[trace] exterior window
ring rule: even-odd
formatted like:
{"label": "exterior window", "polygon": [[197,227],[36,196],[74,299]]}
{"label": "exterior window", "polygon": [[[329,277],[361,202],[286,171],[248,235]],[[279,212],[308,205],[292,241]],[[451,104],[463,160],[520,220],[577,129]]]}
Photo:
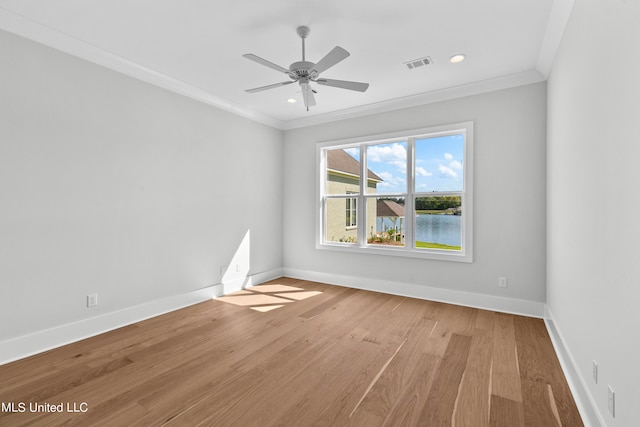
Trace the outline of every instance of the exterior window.
{"label": "exterior window", "polygon": [[357,227],[357,198],[352,197],[346,199],[346,228]]}
{"label": "exterior window", "polygon": [[322,249],[355,251],[402,256],[472,262],[472,203],[473,123],[467,123],[370,137],[328,142],[318,144],[319,186],[317,247]]}

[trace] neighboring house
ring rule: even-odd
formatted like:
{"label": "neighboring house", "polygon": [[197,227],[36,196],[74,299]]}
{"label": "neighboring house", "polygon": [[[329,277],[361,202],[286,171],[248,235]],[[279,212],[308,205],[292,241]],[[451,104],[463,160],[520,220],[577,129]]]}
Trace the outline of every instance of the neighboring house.
{"label": "neighboring house", "polygon": [[396,202],[391,200],[378,200],[377,205],[378,231],[387,231],[394,240],[398,242],[404,242],[404,207]]}
{"label": "neighboring house", "polygon": [[[327,165],[326,190],[327,194],[358,194],[360,190],[360,162],[341,149],[327,151]],[[349,198],[331,199],[327,200],[326,219],[326,233],[325,237],[327,241],[346,242],[357,242],[357,197]],[[366,216],[367,220],[367,229],[374,233],[376,229],[376,198],[370,198],[367,202]],[[376,193],[377,184],[384,180],[370,170],[367,171],[367,194]]]}

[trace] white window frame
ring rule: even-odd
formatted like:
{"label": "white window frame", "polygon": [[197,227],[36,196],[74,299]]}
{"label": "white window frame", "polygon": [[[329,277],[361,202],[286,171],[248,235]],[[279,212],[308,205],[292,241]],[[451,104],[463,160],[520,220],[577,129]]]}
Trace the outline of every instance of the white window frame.
{"label": "white window frame", "polygon": [[[473,123],[469,121],[460,123],[374,135],[331,141],[319,142],[316,147],[316,249],[364,253],[448,261],[473,262]],[[414,145],[416,140],[458,134],[464,135],[463,184],[462,196],[462,211],[461,250],[457,251],[438,249],[414,248],[415,242],[414,230],[415,226],[414,201],[415,194],[424,194],[415,191],[414,185],[415,175],[415,160]],[[326,175],[326,151],[331,149],[348,148],[362,147],[360,153],[360,176],[365,178],[360,180],[360,191],[357,197],[357,207],[367,206],[366,199],[372,197],[405,197],[405,246],[401,247],[367,244],[366,209],[357,209],[358,244],[326,241],[324,237],[325,224],[324,203],[327,198],[340,197],[345,195],[325,195]],[[367,193],[368,173],[366,166],[366,146],[396,142],[407,142],[407,192],[396,194],[377,194]],[[446,196],[452,193],[436,192],[433,196]]]}

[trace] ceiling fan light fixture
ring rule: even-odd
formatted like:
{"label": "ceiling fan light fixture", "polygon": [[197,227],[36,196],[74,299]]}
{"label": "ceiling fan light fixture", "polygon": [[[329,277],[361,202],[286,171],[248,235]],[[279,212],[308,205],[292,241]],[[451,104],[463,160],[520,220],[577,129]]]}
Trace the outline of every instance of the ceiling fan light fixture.
{"label": "ceiling fan light fixture", "polygon": [[457,63],[461,62],[465,59],[465,55],[463,54],[456,54],[452,56],[451,55],[450,62],[453,63]]}
{"label": "ceiling fan light fixture", "polygon": [[293,104],[297,102],[296,99],[292,98],[288,98],[287,101],[288,103]]}

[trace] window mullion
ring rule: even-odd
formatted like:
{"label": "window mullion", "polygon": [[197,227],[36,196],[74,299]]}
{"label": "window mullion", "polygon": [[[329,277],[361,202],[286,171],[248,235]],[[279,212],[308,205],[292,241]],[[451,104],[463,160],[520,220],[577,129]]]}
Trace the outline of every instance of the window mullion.
{"label": "window mullion", "polygon": [[409,138],[407,142],[407,196],[405,199],[405,246],[409,251],[415,247],[415,203],[414,199],[415,175],[415,138]]}
{"label": "window mullion", "polygon": [[360,193],[358,197],[357,208],[357,222],[358,227],[357,231],[358,237],[358,242],[360,246],[365,246],[367,241],[366,232],[366,220],[367,216],[366,209],[366,200],[365,196],[368,182],[366,150],[366,146],[362,143],[359,148],[360,150]]}

